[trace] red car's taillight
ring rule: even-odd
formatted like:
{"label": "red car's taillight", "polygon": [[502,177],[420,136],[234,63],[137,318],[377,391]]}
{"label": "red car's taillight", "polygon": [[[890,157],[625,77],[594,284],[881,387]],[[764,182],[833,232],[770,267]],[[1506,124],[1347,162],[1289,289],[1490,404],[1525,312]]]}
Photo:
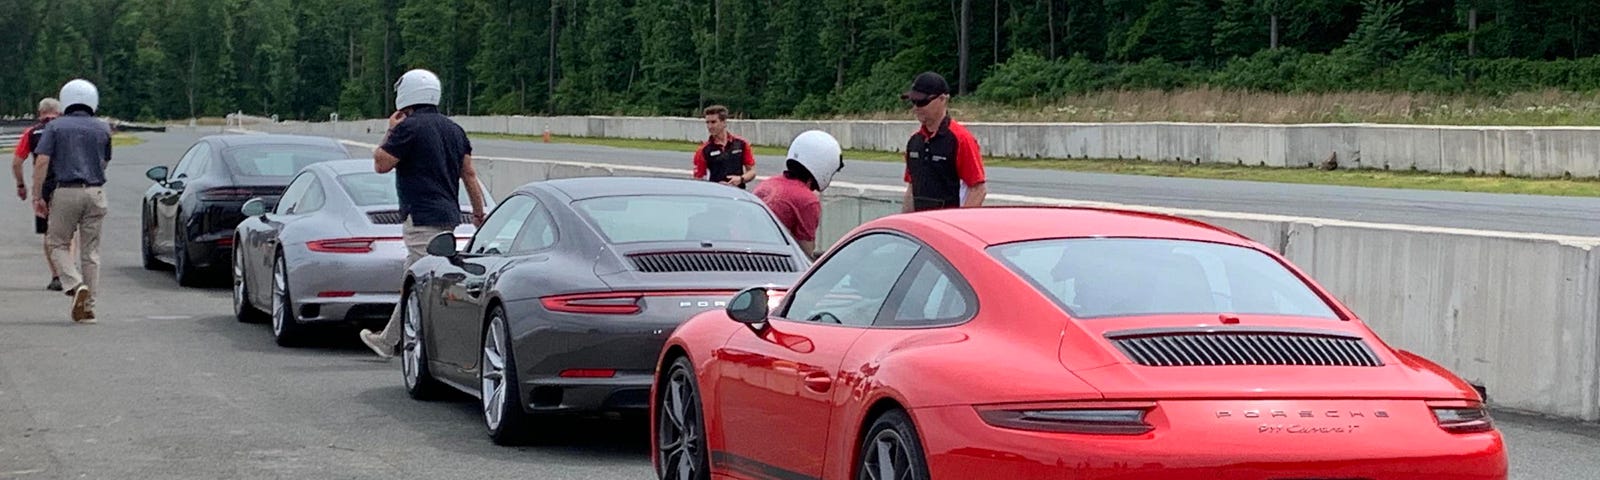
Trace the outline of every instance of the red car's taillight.
{"label": "red car's taillight", "polygon": [[1428,404],[1440,428],[1451,433],[1476,433],[1494,430],[1493,422],[1486,408],[1476,402],[1456,401],[1430,401]]}
{"label": "red car's taillight", "polygon": [[369,253],[373,251],[373,244],[378,241],[384,241],[389,240],[398,241],[402,239],[397,237],[359,237],[355,238],[325,239],[308,242],[307,246],[311,251],[325,253]]}
{"label": "red car's taillight", "polygon": [[996,427],[1049,432],[1113,435],[1140,435],[1154,430],[1154,426],[1146,422],[1146,416],[1155,407],[1155,403],[1143,402],[1127,403],[1102,403],[1075,405],[1069,404],[1045,406],[1024,406],[1006,405],[977,407],[980,417],[987,423]]}

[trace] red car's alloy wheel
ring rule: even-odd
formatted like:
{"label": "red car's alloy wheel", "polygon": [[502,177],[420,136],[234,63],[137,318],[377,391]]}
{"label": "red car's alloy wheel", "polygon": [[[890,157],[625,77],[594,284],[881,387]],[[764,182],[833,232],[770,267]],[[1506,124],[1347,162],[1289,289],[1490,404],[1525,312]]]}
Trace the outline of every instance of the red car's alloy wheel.
{"label": "red car's alloy wheel", "polygon": [[657,399],[658,407],[657,441],[659,458],[658,478],[670,480],[703,480],[709,478],[709,462],[707,457],[701,407],[691,365],[685,358],[679,358],[674,362],[668,379]]}

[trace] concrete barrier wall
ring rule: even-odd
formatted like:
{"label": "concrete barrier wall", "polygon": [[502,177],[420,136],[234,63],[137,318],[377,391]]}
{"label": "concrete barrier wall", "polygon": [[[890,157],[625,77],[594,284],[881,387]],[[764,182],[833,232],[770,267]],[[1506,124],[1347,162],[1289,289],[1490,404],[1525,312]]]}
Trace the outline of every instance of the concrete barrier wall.
{"label": "concrete barrier wall", "polygon": [[[1184,216],[1234,230],[1283,254],[1328,288],[1393,345],[1431,359],[1486,390],[1495,406],[1590,421],[1600,420],[1600,273],[1599,238],[1518,235],[1269,216],[1148,208],[1152,211]],[[824,197],[818,243],[826,247],[863,222],[900,212],[899,196],[891,189],[837,183]],[[478,163],[488,185],[499,199],[530,181],[581,176],[676,176],[671,173],[640,167],[602,167],[577,163],[490,159]],[[1039,204],[998,195],[993,204]],[[1064,200],[1052,204],[1089,204]]]}
{"label": "concrete barrier wall", "polygon": [[[1113,158],[1297,167],[1318,166],[1332,157],[1343,167],[1457,173],[1467,172],[1537,177],[1600,178],[1600,128],[1570,127],[1476,127],[1346,124],[1265,125],[1261,124],[1209,124],[1151,122],[1143,123],[968,123],[987,155],[1026,158]],[[548,129],[553,135],[684,141],[703,141],[706,134],[700,118],[583,116],[528,117],[479,116],[454,118],[470,132],[539,135]],[[783,146],[804,130],[820,129],[835,135],[847,149],[900,152],[917,125],[912,121],[843,121],[735,120],[732,131],[759,145]],[[279,133],[328,132],[328,125],[340,133],[381,132],[386,126],[384,119],[315,123],[283,123],[250,127],[258,130]]]}
{"label": "concrete barrier wall", "polygon": [[[1113,158],[1241,164],[1286,167],[1318,166],[1332,157],[1343,167],[1457,173],[1503,173],[1520,176],[1600,178],[1600,129],[1577,127],[1469,127],[1351,124],[1304,125],[1151,123],[968,123],[988,155],[1027,158]],[[698,141],[706,136],[699,118],[629,117],[514,117],[509,129],[469,126],[472,131],[537,135],[547,126],[556,135]],[[848,149],[902,151],[907,137],[917,128],[913,121],[835,121],[735,120],[733,130],[758,145],[784,146],[799,132],[817,128],[835,135]],[[474,117],[471,122],[501,117]]]}
{"label": "concrete barrier wall", "polygon": [[[1456,173],[1468,172],[1536,177],[1600,178],[1600,128],[1574,127],[1479,127],[1341,124],[1266,125],[1150,122],[1138,123],[967,123],[987,155],[1024,158],[1100,158],[1240,164],[1295,168],[1317,166],[1333,157],[1341,167]],[[701,118],[581,116],[532,117],[478,116],[454,118],[469,132],[540,135],[548,129],[553,135],[684,141],[702,141],[707,136]],[[819,129],[832,133],[848,149],[900,152],[917,125],[912,121],[843,121],[735,120],[731,129],[756,145],[783,146],[804,130]],[[276,133],[338,132],[343,133],[380,132],[386,128],[385,119],[314,123],[286,123],[251,125],[253,129]],[[221,127],[180,127],[178,131],[222,131]]]}

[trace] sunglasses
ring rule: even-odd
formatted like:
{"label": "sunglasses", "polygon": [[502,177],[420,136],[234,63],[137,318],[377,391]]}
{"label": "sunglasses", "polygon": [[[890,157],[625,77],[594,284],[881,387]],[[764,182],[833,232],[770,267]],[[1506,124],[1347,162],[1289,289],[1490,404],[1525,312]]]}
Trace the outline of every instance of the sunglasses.
{"label": "sunglasses", "polygon": [[919,100],[915,99],[908,99],[909,102],[916,107],[925,107],[935,100],[941,96],[930,96]]}

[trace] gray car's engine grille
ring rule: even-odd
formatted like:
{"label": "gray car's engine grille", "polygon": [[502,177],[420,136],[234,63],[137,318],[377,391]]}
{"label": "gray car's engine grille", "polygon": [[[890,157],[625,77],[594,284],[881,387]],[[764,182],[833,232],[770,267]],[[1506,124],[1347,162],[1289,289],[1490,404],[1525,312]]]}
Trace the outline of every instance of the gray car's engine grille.
{"label": "gray car's engine grille", "polygon": [[1286,332],[1170,332],[1172,333],[1113,334],[1111,340],[1126,356],[1143,366],[1262,366],[1266,365],[1321,366],[1353,366],[1372,367],[1381,366],[1382,362],[1361,338],[1330,333]]}
{"label": "gray car's engine grille", "polygon": [[634,254],[628,256],[638,271],[650,273],[693,272],[793,272],[797,270],[790,256],[782,255],[747,253],[696,253],[662,253]]}
{"label": "gray car's engine grille", "polygon": [[[400,211],[396,210],[390,211],[377,211],[368,213],[369,220],[374,224],[384,225],[385,224],[404,224],[404,217]],[[472,219],[470,213],[463,212],[461,221],[464,225],[472,223]]]}

